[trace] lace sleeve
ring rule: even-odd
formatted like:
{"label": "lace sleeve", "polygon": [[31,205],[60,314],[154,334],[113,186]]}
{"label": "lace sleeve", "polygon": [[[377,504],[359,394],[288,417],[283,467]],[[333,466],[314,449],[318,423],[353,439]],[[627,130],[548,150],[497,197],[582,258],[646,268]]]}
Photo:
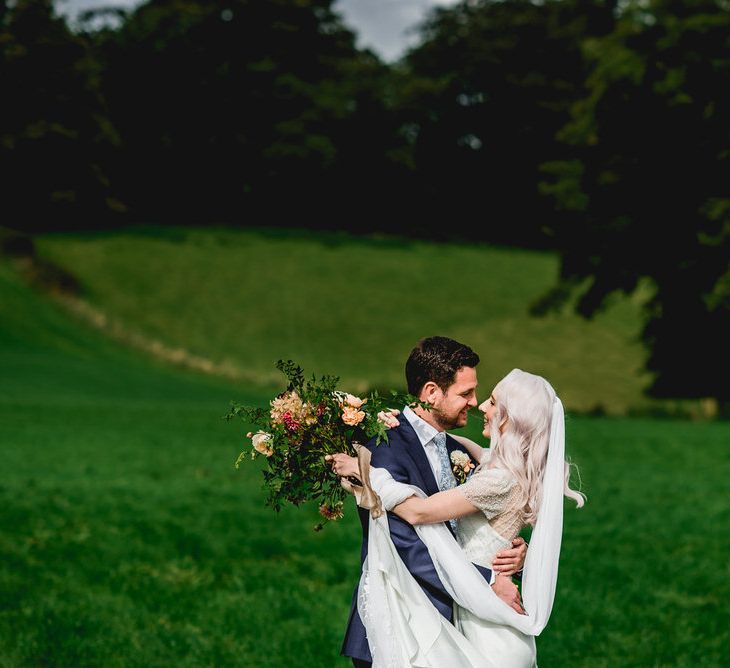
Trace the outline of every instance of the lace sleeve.
{"label": "lace sleeve", "polygon": [[483,468],[476,472],[463,484],[457,487],[472,504],[481,510],[488,519],[494,518],[505,510],[516,482],[514,478],[506,471],[502,469],[487,469]]}

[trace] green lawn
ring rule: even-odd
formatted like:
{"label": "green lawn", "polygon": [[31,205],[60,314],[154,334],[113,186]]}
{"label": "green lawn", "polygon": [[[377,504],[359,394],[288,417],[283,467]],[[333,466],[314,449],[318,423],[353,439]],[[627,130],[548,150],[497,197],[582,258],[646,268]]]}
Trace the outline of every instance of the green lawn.
{"label": "green lawn", "polygon": [[262,396],[205,377],[182,374],[140,360],[69,321],[66,316],[30,292],[0,263],[0,459],[3,463],[0,507],[0,665],[115,666],[225,665],[280,666],[299,656],[304,667],[336,664],[341,632],[358,567],[358,542],[354,525],[316,534],[311,530],[318,517],[313,509],[275,514],[265,507],[255,464],[238,471],[232,466],[243,443],[241,427],[223,421],[229,400],[262,401]]}
{"label": "green lawn", "polygon": [[515,366],[549,377],[570,408],[582,412],[597,409],[613,415],[648,405],[640,392],[648,380],[641,372],[645,353],[638,340],[640,329],[640,297],[618,300],[591,322],[567,312],[539,319],[527,315],[529,304],[553,284],[558,272],[558,257],[549,253],[471,245],[442,244],[319,233],[145,228],[120,232],[85,235],[49,235],[38,241],[42,252],[80,278],[87,300],[131,331],[238,369],[243,377],[260,386],[278,379],[272,363],[279,358],[293,358],[310,371],[337,373],[350,388],[360,392],[368,385],[391,387],[402,385],[402,365],[413,345],[422,337],[440,333],[467,343],[482,355],[481,382],[490,387]]}
{"label": "green lawn", "polygon": [[[262,391],[168,368],[117,346],[69,318],[51,303],[29,291],[7,266],[0,263],[0,501],[0,665],[97,666],[348,666],[338,655],[352,588],[358,576],[359,534],[354,512],[317,535],[310,529],[318,517],[312,508],[286,510],[278,516],[264,506],[257,463],[232,468],[242,440],[242,427],[222,421],[229,400],[265,401]],[[569,417],[568,450],[580,465],[589,504],[579,512],[567,504],[559,590],[551,623],[537,642],[541,668],[572,666],[725,666],[730,651],[728,503],[724,492],[730,472],[728,423]],[[317,370],[340,370],[315,360]]]}

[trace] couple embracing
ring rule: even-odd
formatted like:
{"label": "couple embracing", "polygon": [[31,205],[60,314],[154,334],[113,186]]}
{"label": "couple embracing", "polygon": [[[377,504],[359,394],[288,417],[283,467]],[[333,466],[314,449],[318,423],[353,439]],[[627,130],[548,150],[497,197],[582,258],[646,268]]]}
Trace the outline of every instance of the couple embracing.
{"label": "couple embracing", "polygon": [[[357,459],[340,453],[329,458],[336,474],[366,480],[378,495],[387,513],[380,514],[359,508],[363,532],[361,579],[354,596],[341,654],[351,657],[355,667],[530,668],[536,665],[535,638],[548,622],[555,591],[562,530],[563,495],[583,506],[583,495],[568,486],[569,468],[565,458],[563,406],[552,387],[544,378],[515,369],[502,379],[479,408],[484,414],[484,434],[492,443],[489,449],[446,431],[465,426],[469,409],[477,406],[477,355],[467,346],[441,336],[422,340],[409,356],[405,369],[409,392],[430,406],[430,411],[419,407],[383,416],[390,424],[389,443],[376,446],[374,440],[364,446],[371,452],[368,471],[361,471]],[[534,526],[529,548],[517,534],[527,525]],[[516,574],[522,578],[522,599],[510,576]]]}

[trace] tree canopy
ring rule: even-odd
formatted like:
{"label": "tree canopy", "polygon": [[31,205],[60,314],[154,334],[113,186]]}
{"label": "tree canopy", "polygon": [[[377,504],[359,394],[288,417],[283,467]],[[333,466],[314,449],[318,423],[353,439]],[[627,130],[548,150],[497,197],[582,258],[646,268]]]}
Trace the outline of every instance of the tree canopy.
{"label": "tree canopy", "polygon": [[572,106],[572,117],[559,136],[574,151],[572,159],[545,163],[544,192],[554,195],[562,212],[553,231],[562,254],[561,288],[579,286],[578,310],[589,317],[615,292],[632,293],[642,279],[648,279],[654,293],[648,304],[644,339],[651,352],[647,367],[656,374],[651,393],[667,397],[716,397],[725,403],[730,397],[730,389],[717,369],[730,336],[730,252],[729,133],[726,90],[730,89],[730,17],[727,2],[659,0],[648,3],[630,3],[609,35],[585,40],[583,48],[589,66],[585,94]]}
{"label": "tree canopy", "polygon": [[0,174],[3,183],[2,224],[29,231],[92,228],[135,222],[338,227],[555,248],[563,258],[559,284],[534,309],[541,313],[578,294],[577,309],[589,318],[616,292],[631,293],[643,284],[651,291],[644,334],[655,396],[728,398],[727,384],[714,371],[730,337],[728,253],[728,136],[726,90],[730,89],[730,3],[723,0],[469,0],[433,10],[420,27],[420,40],[400,62],[388,66],[368,49],[360,49],[331,0],[150,0],[132,10],[106,8],[90,11],[73,28],[57,15],[51,0],[0,0]]}

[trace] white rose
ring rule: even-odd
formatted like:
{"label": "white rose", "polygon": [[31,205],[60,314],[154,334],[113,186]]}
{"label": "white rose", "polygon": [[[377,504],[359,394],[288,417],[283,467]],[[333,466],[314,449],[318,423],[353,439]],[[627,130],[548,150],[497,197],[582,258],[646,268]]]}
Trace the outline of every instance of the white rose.
{"label": "white rose", "polygon": [[272,437],[271,435],[265,432],[259,431],[251,437],[253,447],[255,450],[268,457],[273,454],[273,450],[270,444]]}
{"label": "white rose", "polygon": [[463,468],[469,464],[470,460],[469,455],[459,450],[456,450],[451,453],[451,462],[455,465]]}

